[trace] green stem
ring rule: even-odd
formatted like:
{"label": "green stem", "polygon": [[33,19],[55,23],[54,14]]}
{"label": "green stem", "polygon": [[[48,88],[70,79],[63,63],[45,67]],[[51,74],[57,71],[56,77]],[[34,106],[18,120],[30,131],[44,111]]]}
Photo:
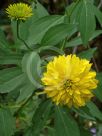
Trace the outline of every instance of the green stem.
{"label": "green stem", "polygon": [[20,22],[21,21],[17,20],[17,37],[23,44],[24,42],[24,44],[28,50],[32,50],[22,38],[20,37],[19,32],[19,28],[20,24],[19,26]]}

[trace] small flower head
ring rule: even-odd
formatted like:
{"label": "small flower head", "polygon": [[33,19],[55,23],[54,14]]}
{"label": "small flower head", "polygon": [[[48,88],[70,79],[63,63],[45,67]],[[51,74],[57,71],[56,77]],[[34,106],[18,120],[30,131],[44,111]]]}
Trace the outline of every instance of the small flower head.
{"label": "small flower head", "polygon": [[7,9],[6,8],[6,13],[7,13],[9,18],[16,20],[22,20],[23,21],[32,16],[32,9],[28,4],[22,3],[16,3],[18,4],[9,5]]}
{"label": "small flower head", "polygon": [[42,81],[45,86],[44,92],[46,93],[48,97],[52,98],[53,102],[54,102],[58,105],[59,104],[64,105],[68,105],[69,107],[73,106],[77,107],[84,106],[86,102],[90,100],[93,95],[92,90],[96,88],[97,86],[98,81],[95,79],[96,75],[96,72],[91,71],[91,65],[88,60],[84,59],[81,59],[75,55],[70,55],[66,56],[62,55],[64,56],[55,57],[53,61],[49,62],[47,66],[47,70],[44,74],[42,78]]}

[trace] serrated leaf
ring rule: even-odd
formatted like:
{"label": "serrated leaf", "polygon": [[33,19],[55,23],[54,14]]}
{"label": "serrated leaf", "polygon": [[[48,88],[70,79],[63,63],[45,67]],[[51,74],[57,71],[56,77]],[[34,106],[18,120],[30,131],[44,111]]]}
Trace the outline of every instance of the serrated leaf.
{"label": "serrated leaf", "polygon": [[63,136],[61,135],[66,136],[80,136],[79,130],[77,124],[73,118],[68,114],[70,113],[66,113],[62,108],[58,107],[56,107],[55,110],[55,124],[56,136]]}

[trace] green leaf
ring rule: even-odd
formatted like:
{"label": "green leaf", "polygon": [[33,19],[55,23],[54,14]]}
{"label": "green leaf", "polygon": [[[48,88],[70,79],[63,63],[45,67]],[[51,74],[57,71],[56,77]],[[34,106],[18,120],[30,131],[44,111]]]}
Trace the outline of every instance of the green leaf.
{"label": "green leaf", "polygon": [[98,129],[97,136],[102,136],[102,125],[101,123],[98,127]]}
{"label": "green leaf", "polygon": [[80,13],[79,22],[79,31],[80,31],[83,43],[85,46],[87,45],[90,38],[95,30],[96,25],[95,18],[93,11],[92,4],[88,1],[90,0],[83,0],[81,9]]}
{"label": "green leaf", "polygon": [[97,77],[96,77],[99,82],[97,87],[94,92],[96,97],[102,102],[102,73],[97,73]]}
{"label": "green leaf", "polygon": [[49,15],[48,11],[43,7],[45,6],[42,6],[37,0],[36,7],[34,10],[34,14],[35,14],[39,17],[43,17]]}
{"label": "green leaf", "polygon": [[[70,18],[70,23],[74,24],[78,24],[78,20],[80,15],[80,11],[82,7],[82,1],[79,1],[77,5],[76,4],[75,2],[73,3],[72,12],[73,13],[69,13]],[[73,9],[74,7],[74,11]],[[76,5],[76,6],[75,7],[75,5]],[[71,17],[70,15],[71,14]]]}
{"label": "green leaf", "polygon": [[89,112],[86,107],[78,109],[73,108],[73,111],[79,115],[80,117],[90,120],[94,120],[95,122],[95,118],[93,117],[92,116]]}
{"label": "green leaf", "polygon": [[3,31],[0,29],[0,48],[5,48],[7,50],[8,45],[9,45],[7,41]]}
{"label": "green leaf", "polygon": [[102,113],[100,112],[98,108],[94,103],[90,101],[91,102],[87,103],[87,107],[88,107],[91,114],[95,117],[102,121]]}
{"label": "green leaf", "polygon": [[18,98],[17,99],[17,103],[21,103],[20,102],[25,100],[26,99],[30,97],[35,89],[33,84],[27,79],[26,80],[26,81],[22,87],[20,89],[20,93]]}
{"label": "green leaf", "polygon": [[0,84],[4,84],[2,83],[6,82],[19,75],[23,73],[22,72],[20,68],[16,67],[12,68],[8,68],[1,70],[0,71]]}
{"label": "green leaf", "polygon": [[29,28],[29,36],[27,40],[27,43],[30,45],[37,44],[35,43],[40,43],[44,35],[48,29],[57,24],[59,24],[63,22],[64,18],[64,16],[56,15],[50,15],[52,16],[47,16],[43,17],[32,23],[30,27]]}
{"label": "green leaf", "polygon": [[72,36],[77,30],[76,25],[68,24],[61,24],[57,25],[49,29],[44,36],[41,42],[42,46],[47,46],[50,45],[48,46],[56,45],[57,44],[65,38],[68,37],[68,38]]}
{"label": "green leaf", "polygon": [[98,8],[93,5],[94,13],[98,20],[101,26],[102,26],[102,13]]}
{"label": "green leaf", "polygon": [[12,136],[16,127],[15,124],[15,120],[12,115],[10,111],[7,109],[0,108],[0,135],[3,136]]}
{"label": "green leaf", "polygon": [[90,132],[87,130],[81,127],[80,130],[80,134],[81,132],[80,136],[92,136]]}
{"label": "green leaf", "polygon": [[75,38],[70,41],[66,43],[66,48],[69,47],[74,47],[82,44],[82,41],[80,37],[77,37]]}
{"label": "green leaf", "polygon": [[42,53],[44,51],[45,52],[46,51],[45,55],[47,53],[48,55],[50,51],[52,56],[53,53],[54,54],[60,55],[58,54],[63,55],[64,53],[65,52],[60,49],[56,47],[52,46],[43,46],[39,48],[38,51]]}
{"label": "green leaf", "polygon": [[33,85],[38,88],[41,87],[41,79],[40,81],[41,77],[41,63],[40,56],[35,52],[31,52],[26,54],[25,55],[23,58],[22,63],[22,67],[23,71],[25,71],[26,75],[27,73],[28,78]]}
{"label": "green leaf", "polygon": [[56,107],[55,110],[55,122],[56,136],[80,136],[79,131],[77,124],[73,118],[68,114],[70,113],[66,113],[62,108],[58,107]]}
{"label": "green leaf", "polygon": [[7,54],[3,55],[0,55],[0,64],[15,64],[19,65],[21,63],[22,57],[19,53],[18,55],[12,54]]}
{"label": "green leaf", "polygon": [[[83,44],[81,37],[77,37],[75,38],[70,41],[66,43],[66,47],[73,47]],[[101,34],[102,34],[102,30],[96,30],[93,34],[91,38],[88,40],[90,41],[97,37]]]}
{"label": "green leaf", "polygon": [[2,84],[0,84],[0,93],[7,93],[14,90],[15,89],[21,85],[22,85],[25,79],[25,75],[24,74],[20,74],[16,76],[7,81]]}
{"label": "green leaf", "polygon": [[56,132],[54,128],[48,127],[47,126],[48,132],[48,136],[56,136],[55,132]]}
{"label": "green leaf", "polygon": [[50,101],[46,101],[42,103],[41,103],[35,113],[33,117],[33,121],[32,119],[33,125],[33,132],[32,132],[34,136],[38,136],[43,128],[44,128],[45,125],[51,110],[52,104]]}
{"label": "green leaf", "polygon": [[90,37],[90,41],[97,37],[101,34],[102,34],[102,30],[96,30],[93,34],[91,38]]}
{"label": "green leaf", "polygon": [[93,56],[93,55],[97,48],[91,48],[89,49],[78,54],[78,55],[80,58],[84,58],[90,60]]}
{"label": "green leaf", "polygon": [[24,136],[34,136],[32,132],[33,130],[33,128],[29,128],[25,131]]}

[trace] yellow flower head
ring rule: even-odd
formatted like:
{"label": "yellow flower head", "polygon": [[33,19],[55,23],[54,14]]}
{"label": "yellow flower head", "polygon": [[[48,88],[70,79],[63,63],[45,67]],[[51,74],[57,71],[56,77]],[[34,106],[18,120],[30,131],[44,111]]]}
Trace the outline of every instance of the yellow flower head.
{"label": "yellow flower head", "polygon": [[25,20],[31,16],[32,16],[32,9],[28,4],[22,3],[16,3],[18,4],[8,5],[10,6],[6,9],[6,13],[7,13],[9,18],[16,20]]}
{"label": "yellow flower head", "polygon": [[42,81],[45,86],[44,92],[46,93],[48,97],[52,98],[53,102],[54,102],[58,105],[59,104],[64,105],[68,105],[69,107],[73,106],[77,107],[84,106],[87,101],[90,100],[93,95],[92,90],[96,88],[97,86],[98,81],[95,79],[96,75],[96,72],[91,71],[91,65],[88,60],[84,59],[81,59],[75,55],[70,55],[66,56],[62,55],[64,56],[55,57],[53,61],[49,62],[47,66],[47,72],[45,72],[42,78]]}

